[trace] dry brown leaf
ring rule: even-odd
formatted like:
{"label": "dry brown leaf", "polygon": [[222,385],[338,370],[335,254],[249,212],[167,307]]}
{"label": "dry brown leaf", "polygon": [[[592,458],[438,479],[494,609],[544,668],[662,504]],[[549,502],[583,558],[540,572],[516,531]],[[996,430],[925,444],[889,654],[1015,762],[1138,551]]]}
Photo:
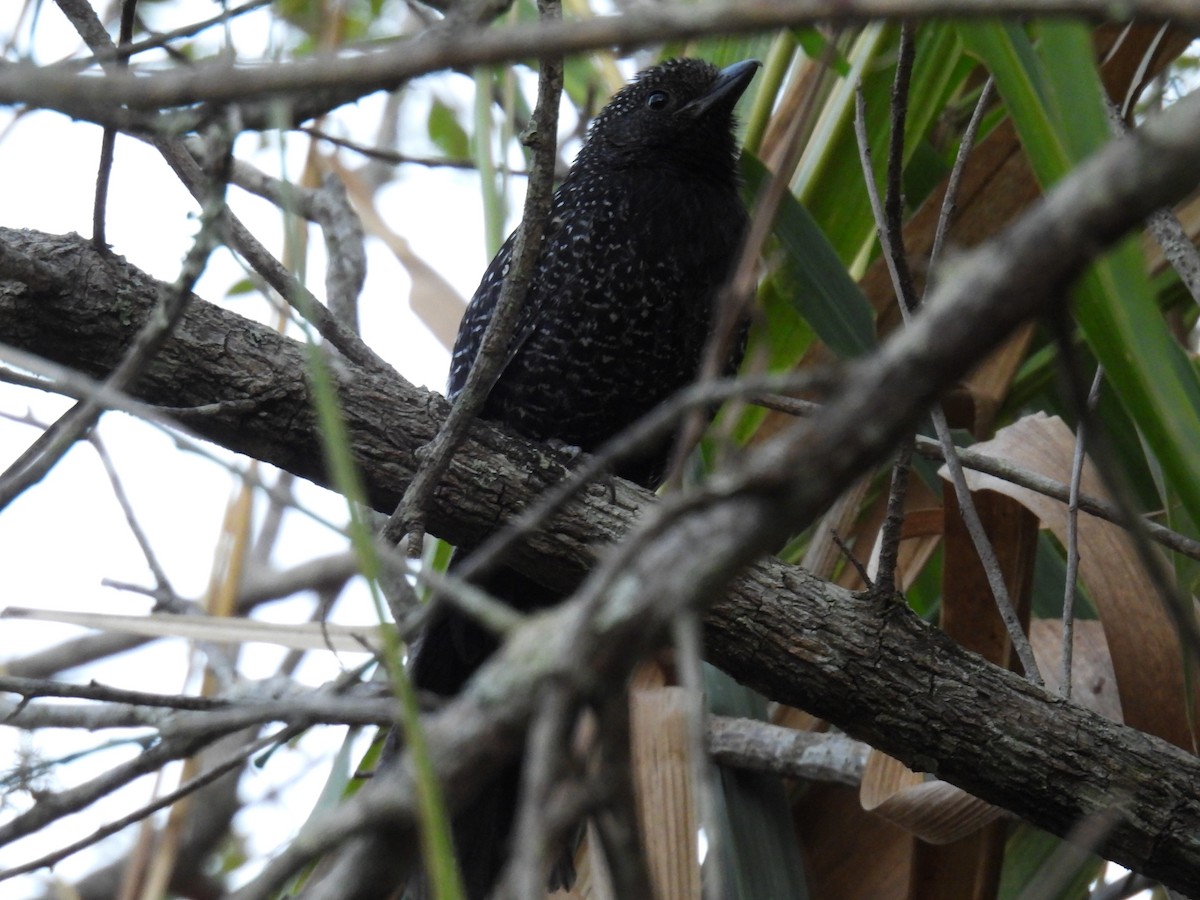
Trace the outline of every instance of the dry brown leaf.
{"label": "dry brown leaf", "polygon": [[691,786],[687,721],[689,698],[687,690],[681,687],[663,687],[651,690],[635,690],[630,696],[634,789],[646,856],[657,897],[699,900],[701,892],[697,834],[698,820]]}
{"label": "dry brown leaf", "polygon": [[[1071,680],[1072,684],[1072,701],[1116,722],[1124,722],[1113,665],[1102,623],[1097,620],[1077,620],[1074,624]],[[1059,693],[1061,683],[1062,623],[1061,619],[1033,619],[1030,640],[1048,691]]]}
{"label": "dry brown leaf", "polygon": [[[1150,580],[1138,560],[1133,544],[1119,527],[1082,513],[1078,520],[1081,576],[1104,624],[1126,723],[1188,749],[1194,748],[1185,712],[1187,703],[1178,637]],[[1075,438],[1062,419],[1038,413],[1027,417],[1001,430],[992,441],[975,445],[974,450],[1005,459],[1064,483],[1069,481]],[[990,489],[1010,496],[1030,510],[1065,544],[1067,512],[1064,503],[993,477],[969,471],[968,480],[973,490]],[[1090,463],[1084,466],[1082,491],[1096,496],[1105,496],[1099,477]]]}
{"label": "dry brown leaf", "polygon": [[[860,791],[862,806],[914,835],[909,897],[987,897],[982,891],[997,883],[1004,850],[1001,830],[990,827],[1006,814],[952,785],[911,771],[898,761],[875,750],[868,759]],[[998,665],[1011,666],[1013,659],[1011,640],[1000,619],[985,573],[961,517],[953,490],[945,490],[943,588],[940,625],[950,637]],[[974,504],[994,549],[1011,599],[1023,623],[1027,628],[1037,535],[1037,520],[1014,500],[987,490],[973,494]]]}
{"label": "dry brown leaf", "polygon": [[806,855],[810,895],[815,900],[900,900],[907,896],[912,842],[911,835],[882,818],[862,811],[856,789],[835,785],[814,783],[804,795],[804,802],[794,811],[794,821]]}
{"label": "dry brown leaf", "polygon": [[368,186],[358,174],[344,165],[335,156],[327,158],[326,163],[341,179],[367,234],[377,237],[385,243],[408,273],[411,281],[409,300],[411,308],[445,348],[452,349],[459,323],[466,308],[466,302],[450,283],[422,258],[413,251],[408,241],[389,227],[380,215]]}
{"label": "dry brown leaf", "polygon": [[938,845],[947,844],[967,836],[1005,815],[1004,811],[974,797],[955,786],[932,777],[915,773],[895,759],[874,750],[868,759],[860,789],[860,799],[864,809],[881,816],[926,842]]}

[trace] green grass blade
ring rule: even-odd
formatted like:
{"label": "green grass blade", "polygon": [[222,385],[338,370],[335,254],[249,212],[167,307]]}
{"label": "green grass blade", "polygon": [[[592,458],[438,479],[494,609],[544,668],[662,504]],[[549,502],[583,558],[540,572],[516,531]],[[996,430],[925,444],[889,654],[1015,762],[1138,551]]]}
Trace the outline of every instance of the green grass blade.
{"label": "green grass blade", "polygon": [[309,371],[316,415],[327,463],[337,490],[346,498],[350,516],[349,537],[374,603],[385,648],[383,658],[389,681],[398,702],[406,745],[412,755],[423,860],[436,897],[440,900],[460,900],[463,892],[455,860],[447,811],[420,721],[420,713],[416,693],[403,666],[397,629],[387,619],[379,582],[383,566],[375,547],[373,533],[365,515],[366,493],[350,448],[350,441],[324,348],[315,343],[310,331],[307,335]]}
{"label": "green grass blade", "polygon": [[[783,779],[777,776],[721,767],[717,817],[724,831],[721,842],[726,894],[732,900],[759,900],[763,898],[788,898],[792,900],[805,900],[809,897],[803,856],[800,851]],[[715,714],[766,720],[766,703],[763,698],[711,665],[705,664],[704,673],[710,711]]]}
{"label": "green grass blade", "polygon": [[[1064,851],[1065,844],[1060,839],[1027,825],[1017,825],[1008,841],[997,900],[1018,900],[1033,895],[1065,900],[1088,896],[1090,884],[1102,873],[1106,862],[1097,856],[1080,851]],[[1052,893],[1036,893],[1052,882],[1059,888]]]}
{"label": "green grass blade", "polygon": [[[846,55],[851,67],[850,76],[837,81],[822,109],[807,150],[792,182],[794,192],[823,230],[843,261],[850,265],[875,243],[875,221],[865,189],[853,126],[855,81],[862,76],[868,138],[881,180],[890,126],[890,96],[894,74],[899,29],[874,23],[865,27]],[[957,30],[947,23],[930,22],[918,27],[905,141],[905,165],[942,115],[948,104],[962,89],[975,64],[965,57]],[[909,204],[920,203],[922,196],[907,196]]]}
{"label": "green grass blade", "polygon": [[[873,313],[868,302],[818,225],[801,204],[790,194],[784,194],[776,219],[774,233],[783,251],[782,268],[794,307],[826,344],[843,358],[861,355],[874,346]],[[748,198],[754,198],[768,178],[761,162],[746,152],[742,158],[742,169]]]}
{"label": "green grass blade", "polygon": [[[1138,246],[1131,239],[1093,265],[1076,288],[1076,312],[1080,327],[1133,420],[1144,433],[1169,482],[1193,521],[1200,521],[1200,413],[1200,384],[1184,353],[1168,332],[1154,298]],[[1090,32],[1084,25],[1069,22],[1039,23],[1034,30],[1040,39],[1037,46],[1016,26],[977,22],[959,26],[965,46],[988,66],[1008,107],[1034,171],[1044,188],[1052,184],[1107,140],[1108,128]]]}

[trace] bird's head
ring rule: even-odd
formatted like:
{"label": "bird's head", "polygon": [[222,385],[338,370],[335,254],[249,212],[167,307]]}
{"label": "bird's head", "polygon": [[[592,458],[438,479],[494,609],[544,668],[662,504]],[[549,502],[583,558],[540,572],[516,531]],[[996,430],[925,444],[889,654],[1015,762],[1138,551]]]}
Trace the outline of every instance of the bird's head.
{"label": "bird's head", "polygon": [[718,168],[718,174],[733,173],[736,156],[733,109],[761,64],[756,60],[746,60],[720,70],[702,59],[673,59],[640,72],[631,83],[616,93],[592,124],[576,166],[706,169]]}

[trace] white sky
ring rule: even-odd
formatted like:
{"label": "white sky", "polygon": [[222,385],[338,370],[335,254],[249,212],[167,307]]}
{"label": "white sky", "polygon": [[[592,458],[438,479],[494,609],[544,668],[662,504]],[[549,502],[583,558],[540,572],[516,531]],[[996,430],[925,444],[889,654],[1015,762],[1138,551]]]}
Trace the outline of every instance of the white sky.
{"label": "white sky", "polygon": [[[0,514],[1,605],[124,613],[146,613],[148,599],[102,586],[103,578],[152,587],[152,577],[118,507],[96,454],[86,445],[74,447],[46,478]],[[124,415],[108,414],[99,428],[143,528],[177,592],[194,599],[205,589],[225,507],[237,481],[211,460],[179,452],[167,436]],[[0,196],[4,197],[4,226],[89,235],[101,129],[44,111],[13,120],[11,110],[0,110]],[[406,166],[379,198],[384,218],[465,297],[470,296],[486,263],[477,177],[468,172]],[[172,280],[196,230],[193,201],[151,147],[123,136],[117,142],[107,219],[108,239],[114,251],[162,280]],[[364,338],[407,379],[442,390],[449,355],[408,309],[408,275],[380,241],[368,239],[368,278],[360,306]],[[266,769],[242,779],[246,795],[270,795],[280,786],[300,782],[238,818],[252,855],[267,854],[307,817],[345,730],[324,729],[309,735],[298,751],[275,753]],[[69,671],[67,678],[170,693],[184,690],[191,652],[182,641],[163,641],[105,664]],[[92,832],[98,823],[123,814],[146,800],[152,785],[145,778],[90,811],[55,824],[44,833],[0,850],[0,868],[14,865]],[[405,100],[403,149],[416,155],[434,153],[422,133],[432,91],[469,109],[471,82],[460,76],[414,83]],[[281,567],[340,548],[342,540],[300,515],[289,515],[274,560]],[[228,252],[216,253],[196,291],[202,297],[265,321],[265,303],[225,294],[244,274]],[[83,633],[74,627],[7,621],[0,623],[0,663]],[[35,45],[38,62],[57,60],[77,50],[79,41],[54,4],[42,4]],[[281,252],[282,219],[269,204],[233,189],[229,201],[254,234],[276,254]],[[64,400],[0,385],[0,412],[51,421],[69,405]],[[329,128],[371,145],[382,101],[378,95],[339,111]],[[63,862],[54,871],[68,882],[129,846],[136,831],[131,829]],[[237,156],[278,176],[281,153],[277,138],[249,134],[238,140]],[[89,756],[61,770],[55,786],[75,784],[137,752],[134,746]],[[45,731],[32,745],[49,757],[98,744],[109,736]],[[0,418],[0,467],[15,459],[38,434],[33,428]],[[169,28],[211,16],[218,7],[209,2],[164,3],[162,27]],[[255,56],[264,52],[268,15],[247,16],[236,28],[241,52]],[[241,671],[251,678],[271,675],[283,651],[258,645],[250,648]],[[342,502],[325,491],[301,484],[300,499],[336,522],[345,518]],[[351,591],[330,619],[360,623],[374,618],[360,591]],[[312,654],[299,676],[314,685],[337,675],[337,662],[328,654]],[[0,769],[8,769],[29,742],[13,729],[0,728]],[[305,598],[264,609],[263,617],[299,621],[308,617],[312,601]],[[42,874],[4,883],[0,896],[29,897],[53,875]],[[310,287],[322,297],[323,247],[314,231],[309,261]],[[286,135],[287,176],[299,175],[308,138]],[[19,4],[13,4],[0,22],[0,40],[7,44]],[[27,20],[19,32],[18,46],[29,46]],[[343,153],[344,163],[357,167],[360,157]],[[15,797],[14,806],[25,809],[27,798]]]}

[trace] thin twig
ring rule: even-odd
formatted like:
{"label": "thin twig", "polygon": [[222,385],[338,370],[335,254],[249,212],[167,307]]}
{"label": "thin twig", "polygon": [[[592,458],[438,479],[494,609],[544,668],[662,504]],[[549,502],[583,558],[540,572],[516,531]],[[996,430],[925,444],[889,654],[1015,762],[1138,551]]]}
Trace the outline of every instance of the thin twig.
{"label": "thin twig", "polygon": [[56,385],[50,380],[20,372],[6,367],[0,367],[0,381],[16,386],[29,388],[45,392],[56,392]]}
{"label": "thin twig", "polygon": [[[327,305],[331,315],[357,336],[361,337],[357,313],[357,301],[365,279],[366,263],[362,224],[348,200],[344,185],[335,178],[327,178],[319,188],[310,188],[268,175],[245,161],[233,160],[230,182],[273,203],[285,211],[302,217],[320,226],[329,262],[325,282]],[[192,155],[198,157],[203,152],[194,140],[187,140],[184,144]]]}
{"label": "thin twig", "polygon": [[875,177],[869,138],[866,129],[866,107],[861,79],[855,87],[855,112],[854,125],[861,166],[864,174],[864,184],[876,221],[876,231],[883,257],[891,278],[900,311],[906,323],[910,320],[912,304],[903,291],[903,280],[898,270],[898,259],[891,245],[891,234],[885,223],[885,216]]}
{"label": "thin twig", "polygon": [[855,555],[853,551],[837,531],[832,529],[828,532],[830,539],[850,565],[854,568],[856,573],[868,590],[874,589],[874,583],[864,565]]}
{"label": "thin twig", "polygon": [[646,861],[639,845],[637,819],[632,780],[630,707],[627,694],[622,691],[607,697],[600,707],[598,732],[599,762],[591,780],[604,794],[606,801],[593,818],[613,883],[614,895],[623,898],[654,897]]}
{"label": "thin twig", "polygon": [[241,767],[247,759],[266,747],[286,742],[303,732],[307,726],[285,726],[267,737],[261,738],[241,749],[211,769],[189,780],[174,790],[160,796],[151,802],[108,824],[99,827],[90,835],[24,864],[0,871],[0,881],[44,868],[52,867],[62,860],[145,818],[208,785],[227,774]]}
{"label": "thin twig", "polygon": [[[1011,483],[1066,503],[1070,500],[1069,486],[1027,468],[1015,465],[1009,461],[988,455],[969,448],[955,447],[956,454],[965,467]],[[1200,560],[1200,542],[1142,516],[1141,522],[1149,537],[1161,545],[1191,558]],[[1123,513],[1115,503],[1082,493],[1079,498],[1079,509],[1089,514],[1122,527]],[[945,461],[945,454],[939,442],[919,435],[916,447],[917,452],[926,458]]]}
{"label": "thin twig", "polygon": [[[175,411],[175,419],[168,420],[159,410],[136,401],[105,383],[95,382],[85,376],[23,351],[0,344],[0,356],[8,356],[13,364],[38,374],[57,385],[57,389],[70,396],[87,399],[104,408],[121,410],[138,417],[170,437],[183,450],[194,453],[217,465],[235,477],[263,491],[272,500],[297,511],[332,532],[345,536],[344,528],[297,501],[287,490],[265,481],[251,469],[214,455],[202,444],[190,438],[177,420],[181,411]],[[509,606],[493,599],[484,591],[466,581],[466,577],[434,572],[426,567],[411,568],[412,563],[389,546],[379,545],[375,548],[390,570],[406,577],[412,575],[444,595],[447,600],[495,633],[503,634],[516,627],[525,618]],[[293,593],[299,586],[287,588]]]}
{"label": "thin twig", "polygon": [[[192,298],[192,289],[206,266],[209,256],[217,245],[217,226],[225,201],[226,167],[222,165],[212,176],[205,178],[199,230],[185,258],[179,276],[171,286],[162,286],[158,305],[142,327],[124,357],[105,381],[106,387],[121,391],[139,376],[176,327]],[[93,426],[103,410],[100,404],[90,397],[81,400],[40,436],[0,477],[0,509],[4,508],[25,490],[39,481],[73,444]],[[223,148],[216,158],[227,162],[233,136],[218,131],[213,134]]]}
{"label": "thin twig", "polygon": [[[900,30],[897,65],[892,87],[890,104],[891,116],[887,163],[886,196],[884,203],[884,226],[888,234],[889,257],[894,259],[898,301],[905,316],[915,305],[916,292],[904,247],[903,224],[903,158],[909,90],[915,53],[911,22],[904,22]],[[896,568],[904,518],[906,490],[914,440],[910,437],[900,444],[890,483],[886,514],[880,533],[880,551],[874,589],[888,592],[895,597],[899,590]],[[861,82],[856,91],[856,104],[861,100]]]}
{"label": "thin twig", "polygon": [[[378,147],[367,146],[351,140],[337,136],[316,127],[306,126],[298,130],[317,139],[351,151],[374,161],[387,163],[393,166],[406,165],[417,165],[427,168],[450,168],[473,171],[478,171],[478,163],[469,159],[457,159],[416,155]],[[529,171],[497,164],[496,171],[510,177],[528,177]]]}
{"label": "thin twig", "polygon": [[[321,337],[353,363],[371,371],[391,372],[392,368],[372,350],[348,327],[329,312],[306,287],[302,285],[286,267],[276,260],[232,212],[226,209],[223,219],[229,244],[282,297],[316,328]],[[202,197],[204,180],[200,165],[180,140],[159,138],[151,141],[194,197]]]}
{"label": "thin twig", "polygon": [[[521,224],[514,239],[512,264],[463,389],[435,438],[422,450],[423,461],[382,534],[394,543],[409,533],[409,553],[419,555],[424,529],[424,508],[489,393],[502,368],[517,320],[532,279],[552,201],[558,112],[563,83],[562,58],[548,56],[540,61],[538,100],[525,141],[532,149],[531,170]],[[543,21],[553,21],[562,16],[558,2],[547,2],[542,12]]]}
{"label": "thin twig", "polygon": [[[115,60],[116,48],[106,29],[88,0],[55,0],[55,4],[75,29],[88,47],[95,53],[97,48],[111,48],[114,52],[108,57]],[[111,70],[114,66],[108,65],[107,69]]]}
{"label": "thin twig", "polygon": [[[684,610],[673,619],[672,636],[676,654],[676,666],[685,694],[688,753],[688,775],[697,812],[698,824],[707,837],[709,858],[723,860],[728,836],[719,812],[720,806],[720,776],[707,750],[708,712],[703,667],[701,626],[698,615],[694,610]],[[724,865],[715,865],[706,869],[701,891],[705,900],[721,900],[729,895],[726,889],[726,874]]]}
{"label": "thin twig", "polygon": [[[898,47],[897,66],[892,88],[890,103],[890,134],[887,159],[886,191],[882,229],[886,230],[889,256],[893,259],[898,299],[902,306],[902,312],[915,312],[918,299],[905,248],[903,229],[904,196],[903,189],[904,149],[909,90],[915,53],[912,22],[906,21],[901,24]],[[856,87],[856,108],[862,96],[861,82]]]}
{"label": "thin twig", "polygon": [[[1005,459],[990,456],[969,448],[956,445],[954,449],[964,467],[989,475],[1065,503],[1069,502],[1069,485],[1054,480],[1040,473]],[[1192,559],[1200,560],[1200,541],[1164,526],[1150,518],[1143,517],[1142,522],[1150,539],[1171,550]],[[746,397],[747,402],[790,415],[800,417],[813,415],[821,407],[818,403],[774,394],[758,393]],[[1078,499],[1078,506],[1080,510],[1103,520],[1119,525],[1121,514],[1114,504],[1097,497],[1081,493]],[[916,452],[928,459],[943,461],[945,456],[941,444],[933,439],[918,434],[915,448]]]}
{"label": "thin twig", "polygon": [[206,697],[193,697],[185,695],[168,695],[116,688],[92,682],[86,685],[65,683],[49,680],[1,675],[0,680],[0,692],[18,694],[29,700],[40,697],[77,698],[112,703],[118,703],[186,710],[208,710],[228,706],[228,701]]}
{"label": "thin twig", "polygon": [[[1036,686],[1043,684],[1033,652],[1012,602],[995,554],[972,499],[962,466],[954,452],[953,440],[942,406],[936,402],[929,412],[944,452],[946,466],[958,500],[961,516],[974,545],[994,596],[998,610],[1027,679]],[[881,248],[893,281],[901,311],[907,324],[912,314],[905,308],[913,305],[905,300],[904,285],[899,269],[901,261],[891,243],[891,234],[885,223],[885,216],[875,184],[865,123],[865,103],[861,82],[856,86],[856,106],[855,127],[868,195],[876,218]]]}
{"label": "thin twig", "polygon": [[940,441],[944,447],[951,447],[944,460],[959,502],[959,512],[975,547],[985,571],[1001,617],[1009,634],[1015,652],[1029,681],[1038,686],[1044,685],[1031,646],[1014,607],[992,546],[974,503],[965,476],[962,464],[953,450],[952,440],[944,412],[940,405],[935,405],[930,412]]}
{"label": "thin twig", "polygon": [[723,766],[766,772],[788,777],[858,786],[871,748],[866,744],[839,733],[818,733],[802,731],[754,719],[710,716],[707,730],[707,744],[714,761]]}
{"label": "thin twig", "polygon": [[361,337],[358,307],[359,299],[366,276],[367,265],[363,224],[352,208],[344,184],[334,177],[327,177],[321,187],[314,192],[315,209],[328,260],[325,279],[326,301],[331,314]]}
{"label": "thin twig", "polygon": [[[158,742],[133,758],[80,785],[40,798],[36,806],[0,825],[0,844],[5,844],[38,831],[53,822],[86,808],[99,799],[141,776],[154,771],[170,762],[190,756],[231,731],[213,728],[202,733]],[[0,872],[0,879],[30,870]]]}
{"label": "thin twig", "polygon": [[[93,206],[93,225],[92,242],[97,249],[103,251],[107,249],[106,230],[106,208],[115,148],[116,130],[111,124],[103,128]],[[122,0],[119,30],[118,49],[126,45],[131,41],[136,12],[137,0]],[[118,55],[114,65],[117,69],[128,66],[128,56]],[[65,6],[62,11],[68,12]]]}
{"label": "thin twig", "polygon": [[514,834],[513,852],[504,881],[510,898],[538,897],[544,890],[550,855],[556,842],[545,812],[556,784],[562,780],[566,770],[565,757],[569,753],[574,721],[571,692],[560,685],[551,685],[530,724],[522,773],[521,791]]}
{"label": "thin twig", "polygon": [[88,440],[97,454],[106,472],[115,497],[122,510],[131,533],[141,549],[146,562],[155,579],[157,590],[173,596],[177,595],[165,571],[158,560],[148,536],[141,527],[122,482],[104,443],[98,433],[94,431],[88,435]]}
{"label": "thin twig", "polygon": [[[236,719],[219,721],[220,712],[195,713],[210,716],[207,726],[190,735],[182,731],[157,743],[133,759],[86,783],[51,796],[44,797],[28,812],[11,820],[0,827],[0,843],[7,843],[80,809],[142,774],[150,772],[173,760],[188,757],[225,736],[246,727],[247,723]],[[55,864],[62,859],[134,823],[190,794],[243,764],[246,759],[262,748],[288,741],[309,727],[307,723],[291,724],[239,751],[207,772],[190,780],[172,792],[99,829],[90,836],[30,862],[0,872],[0,881]],[[361,667],[338,677],[323,693],[341,694],[358,681],[365,670]]]}
{"label": "thin twig", "polygon": [[[357,693],[332,695],[325,689],[299,691],[293,687],[282,690],[273,687],[273,680],[259,688],[235,686],[236,698],[215,698],[206,705],[204,696],[144,694],[105,687],[96,691],[90,700],[82,703],[38,702],[40,697],[68,697],[80,692],[81,686],[37,679],[15,679],[8,675],[0,692],[26,695],[21,701],[0,700],[0,718],[5,726],[28,731],[46,728],[83,729],[93,733],[108,729],[152,728],[168,740],[203,735],[212,730],[230,731],[276,722],[310,727],[317,724],[348,725],[394,725],[398,718],[394,699],[379,693],[387,689],[380,683]],[[355,669],[359,673],[376,662],[369,660]],[[100,699],[110,693],[113,699]],[[145,743],[141,737],[132,740]]]}
{"label": "thin twig", "polygon": [[[616,15],[591,17],[549,26],[528,23],[489,29],[469,29],[440,40],[400,40],[371,51],[356,47],[342,54],[316,53],[295,61],[264,66],[233,67],[223,60],[169,72],[163,77],[105,76],[88,85],[66,73],[19,64],[0,74],[0,103],[20,103],[57,108],[66,105],[112,107],[122,104],[143,110],[205,102],[222,104],[269,96],[275,99],[302,99],[318,90],[339,92],[347,102],[378,90],[391,90],[401,83],[434,71],[509,62],[543,54],[576,53],[602,48],[643,46],[704,36],[761,33],[784,27],[830,23],[853,25],[872,19],[900,17],[915,19],[951,15],[981,17],[1028,14],[1112,17],[1111,4],[1097,0],[910,0],[901,10],[893,0],[810,0],[806,2],[657,4]],[[1162,21],[1173,20],[1178,27],[1200,26],[1200,12],[1190,0],[1126,0],[1121,15]]]}
{"label": "thin twig", "polygon": [[[947,180],[947,185],[940,210],[932,244],[929,264],[931,273],[941,260],[943,247],[956,206],[959,188],[970,152],[974,146],[976,136],[994,89],[994,80],[990,75],[982,88],[971,117],[963,133],[953,166]],[[930,288],[931,279],[927,279],[926,295]]]}
{"label": "thin twig", "polygon": [[[1073,652],[1074,602],[1077,585],[1079,558],[1078,535],[1078,518],[1080,490],[1086,450],[1086,421],[1081,419],[1077,426],[1070,481],[1067,514],[1066,546],[1067,556],[1062,618],[1063,628],[1062,637],[1060,691],[1065,700],[1070,698],[1072,687],[1071,677]],[[1098,366],[1095,373],[1087,401],[1089,409],[1095,409],[1103,379],[1103,368]]]}
{"label": "thin twig", "polygon": [[907,483],[914,446],[912,437],[901,442],[893,467],[885,518],[881,529],[880,546],[874,589],[896,596],[901,589],[897,579],[897,566],[904,516],[904,507]]}
{"label": "thin twig", "polygon": [[[984,533],[971,495],[965,488],[965,477],[962,472],[962,452],[954,446],[941,406],[936,405],[933,417],[942,454],[953,480],[962,516],[985,569],[1002,618],[1027,675],[1035,683],[1041,682],[1032,651],[1016,617],[990,543]],[[993,91],[993,79],[989,76],[982,89],[970,119],[964,131],[939,212],[929,264],[931,272],[941,259],[941,254],[956,204],[959,187],[967,160]],[[928,279],[925,290],[927,295],[932,285]]]}
{"label": "thin twig", "polygon": [[1070,388],[1068,396],[1074,407],[1078,421],[1088,432],[1090,444],[1090,455],[1118,512],[1115,522],[1130,535],[1139,559],[1172,621],[1186,653],[1195,661],[1200,660],[1200,626],[1195,619],[1193,599],[1179,588],[1162,555],[1151,545],[1144,519],[1135,512],[1135,506],[1102,426],[1089,406],[1089,391],[1083,381],[1065,313],[1052,318],[1061,364]]}
{"label": "thin twig", "polygon": [[[166,47],[180,39],[193,37],[203,31],[216,25],[224,24],[247,13],[252,12],[270,4],[273,0],[251,0],[240,6],[226,9],[212,17],[194,22],[188,25],[149,37],[137,42],[131,42],[129,38],[124,38],[119,46],[108,49],[97,50],[89,41],[89,47],[93,54],[91,58],[66,60],[61,66],[77,69],[96,64],[104,65],[113,59],[125,62],[132,57],[147,51]],[[63,0],[58,0],[59,5],[63,6]]]}
{"label": "thin twig", "polygon": [[178,449],[191,453],[219,467],[236,478],[251,484],[301,512],[315,522],[336,533],[344,534],[344,529],[310,508],[297,503],[284,491],[277,490],[272,484],[265,482],[249,468],[215,453],[189,430],[187,422],[189,416],[200,417],[219,408],[229,409],[244,405],[244,409],[257,409],[263,401],[270,398],[270,393],[243,401],[221,402],[199,407],[171,408],[169,417],[162,408],[143,403],[104,382],[96,381],[85,375],[37,355],[0,342],[0,356],[12,364],[42,377],[52,384],[54,391],[83,401],[88,400],[107,410],[120,410],[138,418],[163,434],[175,443]]}

